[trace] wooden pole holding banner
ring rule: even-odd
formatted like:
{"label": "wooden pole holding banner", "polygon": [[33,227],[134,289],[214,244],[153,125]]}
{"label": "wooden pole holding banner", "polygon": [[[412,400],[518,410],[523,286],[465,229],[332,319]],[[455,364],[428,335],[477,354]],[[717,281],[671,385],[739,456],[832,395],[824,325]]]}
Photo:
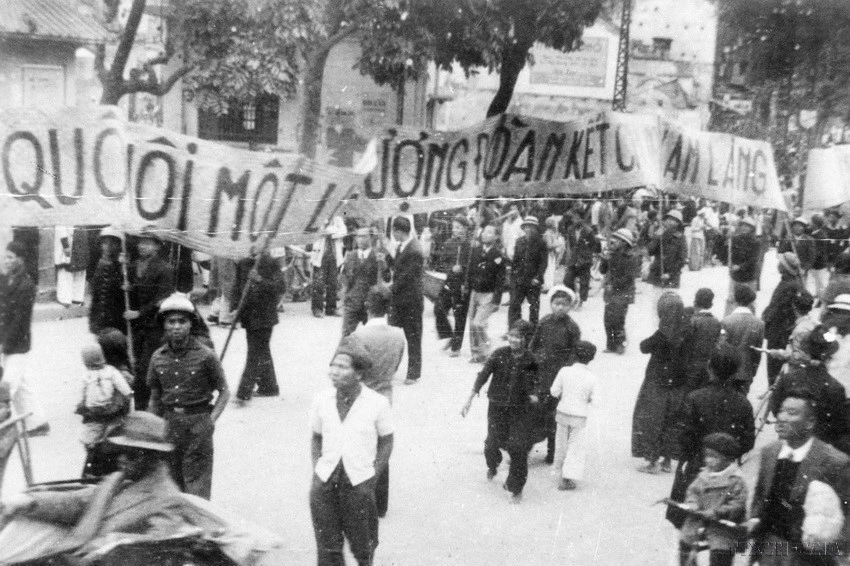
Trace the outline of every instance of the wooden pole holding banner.
{"label": "wooden pole holding banner", "polygon": [[[126,233],[123,233],[121,239],[121,251],[123,257],[121,263],[123,283],[122,287],[124,299],[125,311],[131,311],[130,292],[129,269],[127,265],[129,258],[126,239]],[[125,318],[128,346],[128,358],[131,373],[135,376],[135,370],[136,366],[135,359],[132,324],[131,320]],[[141,376],[143,380],[146,376]]]}

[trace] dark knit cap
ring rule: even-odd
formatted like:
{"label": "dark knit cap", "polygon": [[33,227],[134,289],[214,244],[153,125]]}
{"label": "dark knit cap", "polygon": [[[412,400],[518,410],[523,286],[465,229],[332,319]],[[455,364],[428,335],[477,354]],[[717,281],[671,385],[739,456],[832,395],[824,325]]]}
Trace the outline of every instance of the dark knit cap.
{"label": "dark knit cap", "polygon": [[721,432],[717,432],[706,435],[703,439],[702,444],[703,449],[710,449],[715,451],[728,458],[733,459],[738,458],[741,454],[741,450],[740,443],[733,437],[729,434]]}
{"label": "dark knit cap", "polygon": [[695,298],[695,307],[702,309],[710,309],[713,304],[714,294],[712,290],[708,288],[702,288],[697,291]]}
{"label": "dark knit cap", "polygon": [[740,355],[736,348],[726,343],[720,343],[710,355],[709,366],[715,378],[722,382],[726,382],[736,374],[740,365]]}

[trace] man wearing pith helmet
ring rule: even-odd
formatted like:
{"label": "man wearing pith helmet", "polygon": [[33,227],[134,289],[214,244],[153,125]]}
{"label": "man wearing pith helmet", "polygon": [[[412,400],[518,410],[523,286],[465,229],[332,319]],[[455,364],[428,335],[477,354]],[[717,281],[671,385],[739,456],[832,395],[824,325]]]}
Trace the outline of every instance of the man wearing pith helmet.
{"label": "man wearing pith helmet", "polygon": [[172,457],[172,472],[183,492],[210,499],[213,464],[213,439],[214,425],[230,398],[230,394],[223,369],[215,353],[197,341],[191,334],[192,323],[197,314],[191,301],[182,293],[173,293],[162,302],[156,319],[164,329],[165,343],[152,356],[147,376],[147,382],[151,391],[149,411],[164,418],[169,426],[169,436],[175,447]]}

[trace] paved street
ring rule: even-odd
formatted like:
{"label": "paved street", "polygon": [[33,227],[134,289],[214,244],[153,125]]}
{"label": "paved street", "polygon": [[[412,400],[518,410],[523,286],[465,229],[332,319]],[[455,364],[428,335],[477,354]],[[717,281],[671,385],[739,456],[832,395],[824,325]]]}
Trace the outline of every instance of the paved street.
{"label": "paved street", "polygon": [[[390,510],[382,522],[376,564],[408,566],[442,564],[477,565],[549,565],[673,564],[676,532],[663,519],[663,507],[651,504],[668,494],[673,475],[646,476],[635,471],[636,461],[629,456],[632,409],[648,358],[638,353],[638,343],[655,329],[650,289],[641,283],[637,302],[628,315],[629,346],[626,356],[603,355],[602,296],[593,296],[583,310],[574,314],[585,338],[596,344],[600,352],[590,367],[601,377],[600,407],[592,426],[593,445],[586,479],[575,492],[559,492],[549,467],[543,464],[544,446],[539,444],[531,454],[529,478],[521,505],[510,505],[501,485],[507,471],[504,462],[497,477],[488,483],[483,456],[487,403],[485,397],[477,398],[466,420],[458,413],[480,366],[468,364],[466,343],[463,357],[453,359],[438,350],[430,303],[426,302],[423,379],[415,387],[397,383],[394,409],[397,429],[391,465]],[[283,394],[279,399],[256,399],[246,408],[229,407],[217,425],[213,500],[246,518],[281,534],[286,547],[267,559],[266,564],[313,564],[316,557],[308,504],[310,472],[308,412],[312,396],[330,384],[325,371],[339,337],[340,318],[313,319],[307,303],[288,304],[271,342]],[[78,477],[84,452],[77,439],[80,429],[79,417],[73,414],[77,382],[82,371],[78,346],[87,332],[85,318],[35,324],[33,354],[37,383],[54,429],[50,437],[33,439],[36,481]],[[701,285],[716,290],[714,315],[722,316],[727,284],[726,268],[716,266],[697,273],[684,272],[682,294],[688,305]],[[231,386],[235,388],[245,357],[245,332],[237,331],[224,364]],[[778,280],[773,253],[767,257],[758,307],[762,310]],[[4,493],[19,489],[22,484],[18,461],[12,460]],[[505,330],[506,306],[490,320],[496,344]],[[766,386],[763,367],[752,391],[760,394]],[[212,336],[220,349],[226,330],[215,328]],[[759,446],[772,437],[772,431],[759,438]],[[752,461],[746,475],[753,478]]]}

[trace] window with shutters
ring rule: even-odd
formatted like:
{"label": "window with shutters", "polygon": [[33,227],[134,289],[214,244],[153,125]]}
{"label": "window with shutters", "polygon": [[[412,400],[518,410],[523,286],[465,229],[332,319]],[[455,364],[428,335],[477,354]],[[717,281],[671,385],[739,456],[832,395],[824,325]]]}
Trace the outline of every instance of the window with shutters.
{"label": "window with shutters", "polygon": [[235,101],[231,103],[229,113],[220,116],[208,111],[199,111],[198,118],[198,134],[200,138],[210,140],[277,145],[279,106],[279,97],[275,95],[262,95],[253,101],[245,102]]}

